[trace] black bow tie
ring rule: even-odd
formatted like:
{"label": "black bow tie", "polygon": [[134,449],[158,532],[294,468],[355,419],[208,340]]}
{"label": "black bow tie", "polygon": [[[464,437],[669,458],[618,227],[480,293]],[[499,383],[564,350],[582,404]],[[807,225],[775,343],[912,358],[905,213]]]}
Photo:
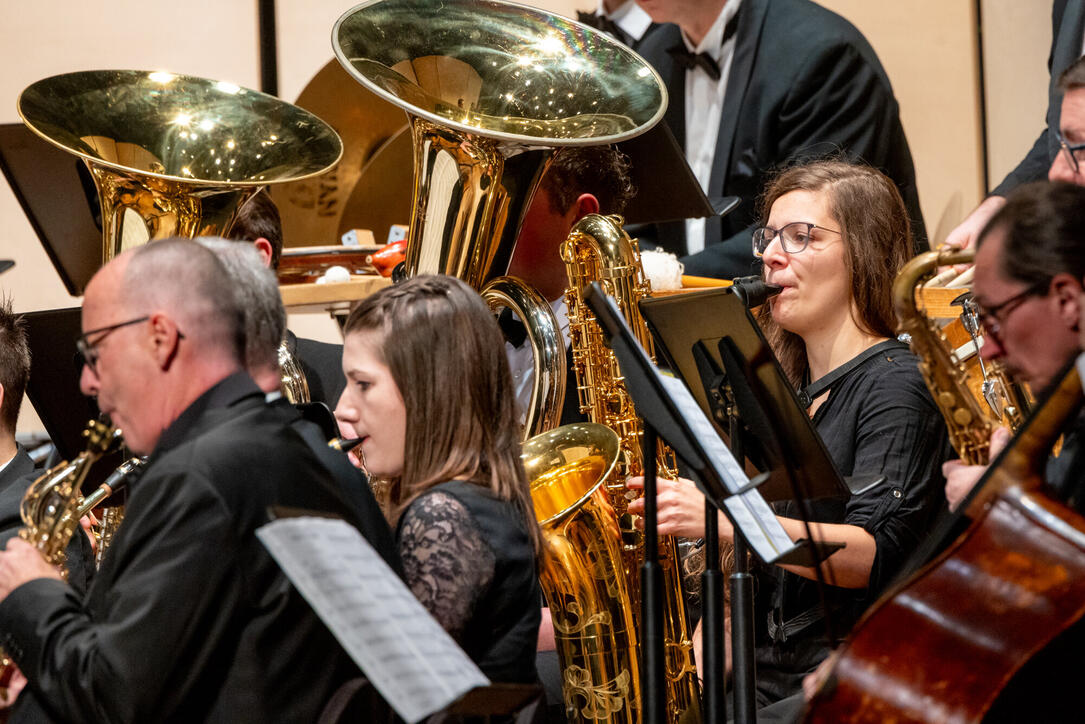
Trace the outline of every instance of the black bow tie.
{"label": "black bow tie", "polygon": [[[667,53],[681,66],[687,71],[700,67],[713,81],[718,81],[721,76],[721,70],[718,61],[706,52],[695,53],[691,52],[686,48],[685,43],[680,43],[668,49]],[[738,25],[738,19],[740,12],[736,12],[725,26],[721,46],[725,45],[736,33]]]}
{"label": "black bow tie", "polygon": [[684,44],[680,44],[666,50],[674,61],[688,71],[700,67],[713,81],[718,81],[721,76],[721,70],[717,61],[711,56],[705,52],[693,53],[687,50]]}
{"label": "black bow tie", "polygon": [[498,324],[506,339],[514,348],[520,348],[524,343],[527,337],[527,331],[525,326],[514,314],[508,307],[502,309],[497,319]]}
{"label": "black bow tie", "polygon": [[577,17],[578,21],[595,29],[610,35],[623,43],[627,43],[628,37],[624,31],[611,19],[603,15],[597,15],[591,12],[577,11]]}

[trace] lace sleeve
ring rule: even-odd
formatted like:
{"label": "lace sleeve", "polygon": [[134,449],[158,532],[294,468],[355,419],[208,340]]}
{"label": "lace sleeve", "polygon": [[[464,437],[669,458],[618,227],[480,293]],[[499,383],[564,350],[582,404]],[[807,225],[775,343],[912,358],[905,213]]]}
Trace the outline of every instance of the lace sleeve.
{"label": "lace sleeve", "polygon": [[408,584],[415,595],[446,631],[457,638],[462,634],[473,613],[481,594],[491,584],[495,567],[495,557],[467,509],[453,496],[440,492],[435,492],[417,499],[406,511],[401,525],[398,546]]}

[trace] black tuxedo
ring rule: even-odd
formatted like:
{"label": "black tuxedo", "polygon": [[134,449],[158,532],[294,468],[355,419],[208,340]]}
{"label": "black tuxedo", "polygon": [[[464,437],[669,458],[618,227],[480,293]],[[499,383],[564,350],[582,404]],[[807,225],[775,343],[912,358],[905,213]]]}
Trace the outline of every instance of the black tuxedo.
{"label": "black tuxedo", "polygon": [[[687,273],[726,278],[754,273],[750,228],[757,222],[755,203],[770,173],[786,162],[841,152],[881,169],[898,184],[913,221],[918,245],[926,246],[913,163],[888,77],[866,39],[845,19],[807,0],[743,0],[738,13],[735,50],[727,85],[707,196],[740,196],[742,204],[726,217],[706,219],[706,250],[683,259]],[[665,119],[682,148],[686,147],[685,71],[666,51],[683,43],[678,26],[664,25],[647,38],[638,50],[659,72],[667,86],[670,100]],[[657,240],[668,252],[686,254],[684,223],[657,224]]]}
{"label": "black tuxedo", "polygon": [[377,552],[381,555],[391,568],[401,574],[401,567],[392,532],[372,492],[365,475],[351,464],[346,454],[332,449],[319,426],[301,417],[296,408],[281,396],[271,405],[282,414],[284,419],[303,439],[317,458],[333,477],[343,498],[352,508],[360,531]]}
{"label": "black tuxedo", "polygon": [[19,507],[27,488],[34,479],[34,463],[23,446],[18,445],[16,455],[0,473],[0,548],[4,545],[8,539],[15,535],[22,526]]}
{"label": "black tuxedo", "polygon": [[632,49],[636,51],[648,36],[655,30],[660,27],[659,23],[651,22],[639,38],[634,38],[614,22],[598,13],[578,11],[577,16],[578,21],[603,32]]}
{"label": "black tuxedo", "polygon": [[1052,11],[1052,45],[1048,61],[1050,75],[1049,88],[1049,104],[1046,117],[1047,124],[1026,156],[991,193],[997,195],[1004,196],[1018,186],[1031,181],[1044,180],[1059,150],[1058,144],[1052,129],[1059,129],[1063,93],[1058,89],[1058,79],[1062,72],[1081,56],[1083,34],[1085,30],[1085,0],[1055,0]]}
{"label": "black tuxedo", "polygon": [[85,598],[60,581],[39,578],[18,587],[0,604],[0,643],[15,659],[31,682],[18,701],[13,721],[226,721],[230,722],[315,721],[338,686],[360,672],[257,539],[254,531],[268,520],[268,507],[279,506],[337,514],[358,525],[332,478],[304,442],[245,374],[238,373],[218,383],[194,402],[163,432],[142,476],[131,483],[126,516]]}

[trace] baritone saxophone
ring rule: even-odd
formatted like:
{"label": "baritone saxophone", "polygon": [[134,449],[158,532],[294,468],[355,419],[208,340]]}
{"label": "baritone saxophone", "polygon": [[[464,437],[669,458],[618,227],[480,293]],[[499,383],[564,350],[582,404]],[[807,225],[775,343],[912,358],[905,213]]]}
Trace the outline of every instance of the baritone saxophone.
{"label": "baritone saxophone", "polygon": [[[627,510],[632,495],[625,485],[627,477],[643,475],[642,440],[643,426],[629,397],[617,362],[591,312],[580,293],[588,283],[598,280],[616,301],[631,329],[650,355],[654,354],[651,337],[637,304],[650,291],[642,269],[637,244],[622,230],[622,217],[590,214],[577,223],[560,249],[571,282],[566,294],[571,342],[581,412],[597,423],[613,429],[620,442],[621,454],[618,462],[602,484],[618,518],[622,572],[631,595],[634,619],[639,618],[640,586],[639,570],[644,557],[642,535]],[[664,631],[666,658],[667,711],[669,721],[700,719],[700,690],[693,658],[692,639],[686,614],[677,542],[672,536],[659,541],[660,563],[664,578]],[[659,476],[677,479],[677,465],[673,451],[661,443],[658,452]],[[568,613],[551,609],[556,628]],[[562,662],[567,687],[571,662]]]}

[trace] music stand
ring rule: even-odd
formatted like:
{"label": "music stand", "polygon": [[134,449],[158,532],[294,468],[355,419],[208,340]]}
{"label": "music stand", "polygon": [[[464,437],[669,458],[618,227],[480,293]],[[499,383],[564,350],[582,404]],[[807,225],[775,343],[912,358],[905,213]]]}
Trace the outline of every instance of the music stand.
{"label": "music stand", "polygon": [[38,137],[22,124],[0,124],[0,167],[36,234],[69,293],[79,297],[89,280],[102,264],[102,236],[98,219],[98,198],[96,189],[83,161]]}
{"label": "music stand", "polygon": [[[29,347],[31,354],[31,370],[26,392],[62,460],[70,460],[84,450],[85,444],[82,434],[88,420],[98,419],[100,412],[94,399],[83,395],[79,385],[82,363],[77,357],[74,342],[81,332],[80,307],[32,312],[21,315],[26,322]],[[84,492],[93,491],[125,459],[122,451],[114,451],[96,461],[83,484]]]}
{"label": "music stand", "polygon": [[[725,447],[709,421],[681,381],[662,375],[636,340],[614,302],[603,291],[599,283],[593,282],[584,291],[584,300],[592,310],[619,363],[628,392],[644,422],[644,440],[645,562],[642,568],[643,681],[642,688],[645,698],[642,708],[647,722],[661,721],[665,704],[662,700],[663,650],[660,615],[661,580],[656,552],[656,471],[654,460],[656,433],[668,443],[683,462],[694,471],[699,489],[725,513],[759,558],[768,563],[803,563],[813,558],[806,543],[792,541],[756,488],[758,483],[749,481],[742,468]],[[723,660],[717,650],[715,659]]]}
{"label": "music stand", "polygon": [[[730,439],[732,451],[740,461],[746,457],[764,474],[758,478],[765,498],[772,500],[796,499],[804,518],[811,518],[805,502],[810,499],[849,496],[852,492],[845,484],[747,306],[745,298],[730,288],[673,297],[642,300],[640,307],[664,357],[683,378],[704,411]],[[745,542],[738,531],[734,537],[735,565],[731,580],[733,683],[736,722],[754,721],[755,715],[753,651],[753,582],[748,568]],[[842,545],[823,542],[814,558],[825,558]],[[722,629],[722,623],[709,624],[709,615],[717,613],[706,604],[705,633]],[[854,480],[855,486],[861,489],[882,479]],[[721,686],[713,679],[709,685]]]}

